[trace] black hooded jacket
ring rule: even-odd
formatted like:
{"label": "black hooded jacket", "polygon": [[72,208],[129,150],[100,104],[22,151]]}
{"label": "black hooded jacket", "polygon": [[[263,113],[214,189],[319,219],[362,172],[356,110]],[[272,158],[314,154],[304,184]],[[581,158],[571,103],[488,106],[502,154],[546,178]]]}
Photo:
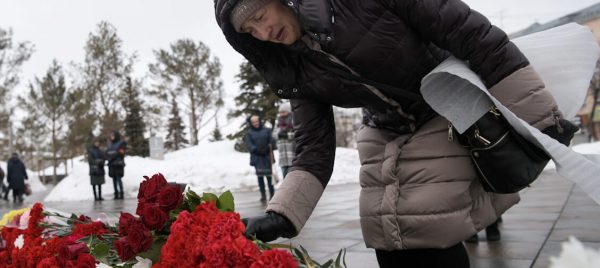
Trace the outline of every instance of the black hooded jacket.
{"label": "black hooded jacket", "polygon": [[[238,0],[215,0],[216,19],[229,43],[250,61],[265,78],[278,96],[282,98],[291,99],[296,133],[297,151],[292,170],[298,169],[311,172],[326,186],[332,171],[335,148],[335,129],[331,105],[343,107],[364,107],[366,125],[390,129],[400,133],[410,133],[422,123],[435,115],[426,104],[403,97],[400,90],[411,92],[418,95],[422,78],[451,54],[466,61],[489,88],[515,71],[529,65],[527,59],[499,28],[492,26],[486,18],[458,0],[285,0],[284,4],[292,8],[299,17],[306,33],[325,53],[311,49],[301,40],[290,46],[257,40],[248,34],[237,33],[230,24],[229,15]],[[391,87],[391,91],[378,87],[386,97],[396,101],[406,113],[402,115],[361,83],[348,77],[349,71],[332,61],[330,54],[355,71],[364,79]]]}

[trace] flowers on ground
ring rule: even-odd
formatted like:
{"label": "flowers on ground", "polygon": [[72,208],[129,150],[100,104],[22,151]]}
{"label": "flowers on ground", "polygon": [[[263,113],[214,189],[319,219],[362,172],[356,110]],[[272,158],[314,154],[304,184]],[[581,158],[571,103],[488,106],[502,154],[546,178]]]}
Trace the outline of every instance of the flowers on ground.
{"label": "flowers on ground", "polygon": [[[42,204],[36,203],[32,208],[11,212],[5,215],[0,223],[0,268],[33,267],[37,268],[66,267],[95,267],[100,264],[115,267],[136,267],[154,265],[151,267],[197,267],[208,268],[237,267],[241,268],[274,267],[281,268],[298,267],[299,263],[311,267],[321,267],[307,256],[306,252],[287,246],[272,246],[256,240],[249,240],[244,236],[245,228],[238,213],[234,212],[233,195],[228,191],[219,196],[205,192],[201,197],[192,191],[183,192],[179,185],[168,183],[162,174],[156,174],[146,178],[140,185],[136,215],[121,211],[118,224],[111,226],[82,215],[72,215],[68,217],[52,212],[44,211]],[[339,256],[336,263],[330,262],[322,267],[339,267]],[[276,249],[272,247],[283,247],[291,250]],[[48,221],[49,217],[60,220]]]}

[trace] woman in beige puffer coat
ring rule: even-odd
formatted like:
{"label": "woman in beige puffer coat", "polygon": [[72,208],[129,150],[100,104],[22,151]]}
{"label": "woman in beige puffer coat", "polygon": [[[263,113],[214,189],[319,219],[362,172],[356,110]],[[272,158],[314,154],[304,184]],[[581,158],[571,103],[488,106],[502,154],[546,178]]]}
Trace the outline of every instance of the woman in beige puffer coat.
{"label": "woman in beige puffer coat", "polygon": [[[361,226],[367,247],[375,249],[380,267],[395,267],[401,264],[407,267],[469,267],[469,260],[461,241],[488,225],[519,200],[518,194],[500,195],[485,192],[480,185],[467,151],[455,141],[448,141],[448,121],[438,115],[424,102],[414,101],[412,97],[420,97],[419,87],[423,77],[451,55],[467,61],[471,69],[479,75],[495,96],[524,120],[543,130],[555,128],[560,114],[553,99],[525,57],[501,30],[491,25],[487,19],[458,0],[302,0],[215,0],[215,11],[218,23],[230,44],[254,65],[279,97],[291,100],[294,122],[296,155],[289,173],[268,206],[264,216],[247,219],[247,233],[265,241],[297,235],[311,214],[331,176],[335,154],[335,129],[332,106],[364,108],[364,125],[359,134],[358,147],[362,166],[360,177],[361,186],[360,205]],[[361,81],[352,78],[360,75]]]}

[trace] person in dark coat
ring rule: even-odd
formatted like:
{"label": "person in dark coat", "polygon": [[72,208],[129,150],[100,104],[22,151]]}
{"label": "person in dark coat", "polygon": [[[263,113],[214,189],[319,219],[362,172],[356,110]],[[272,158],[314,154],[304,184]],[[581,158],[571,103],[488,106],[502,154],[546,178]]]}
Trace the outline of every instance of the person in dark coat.
{"label": "person in dark coat", "polygon": [[272,198],[275,192],[272,182],[272,164],[273,159],[272,150],[276,149],[275,140],[272,138],[270,129],[263,126],[259,116],[254,115],[249,118],[248,122],[250,126],[248,132],[244,137],[244,142],[250,154],[250,165],[254,166],[258,181],[259,188],[261,196],[260,201],[262,202],[266,202],[266,193],[264,179],[266,177],[269,193],[269,198]]}
{"label": "person in dark coat", "polygon": [[25,166],[19,158],[18,153],[13,153],[7,164],[7,180],[9,185],[9,189],[13,190],[13,202],[23,202],[23,195],[26,187],[25,182],[28,178]]}
{"label": "person in dark coat", "polygon": [[125,160],[124,162],[126,150],[127,145],[125,141],[121,140],[121,136],[118,131],[114,131],[110,137],[110,143],[107,149],[105,156],[108,162],[109,172],[109,176],[113,179],[114,195],[114,199],[123,199],[124,197],[122,179],[124,175]]}
{"label": "person in dark coat", "polygon": [[423,77],[451,56],[465,61],[495,97],[507,107],[509,102],[521,109],[516,114],[545,133],[562,129],[558,122],[562,116],[554,99],[524,55],[502,30],[492,25],[489,20],[459,0],[214,0],[216,20],[228,42],[255,67],[279,98],[290,99],[294,118],[296,152],[292,167],[263,215],[247,219],[246,234],[267,241],[282,237],[295,237],[309,218],[331,177],[335,156],[335,125],[332,106],[363,109],[363,125],[358,134],[357,143],[361,162],[360,183],[362,190],[359,198],[362,233],[367,247],[375,249],[380,267],[469,267],[469,257],[461,242],[488,225],[519,200],[518,194],[501,195],[484,192],[468,153],[455,139],[448,139],[448,120],[435,113],[422,99],[420,88]]}
{"label": "person in dark coat", "polygon": [[4,182],[5,173],[1,166],[0,169],[0,195],[4,195],[8,190],[8,188],[6,184]]}
{"label": "person in dark coat", "polygon": [[105,172],[104,168],[105,162],[104,152],[100,148],[100,140],[95,140],[93,145],[88,151],[88,158],[90,181],[93,188],[94,196],[94,201],[100,201],[104,200],[102,196],[102,186],[105,182]]}

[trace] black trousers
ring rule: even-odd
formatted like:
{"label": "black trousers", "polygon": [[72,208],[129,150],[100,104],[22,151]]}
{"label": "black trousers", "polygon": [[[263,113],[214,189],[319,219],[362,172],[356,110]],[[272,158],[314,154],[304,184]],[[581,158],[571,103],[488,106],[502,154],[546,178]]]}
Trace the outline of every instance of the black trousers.
{"label": "black trousers", "polygon": [[380,267],[383,268],[468,268],[470,267],[468,254],[462,243],[458,244],[446,249],[418,249],[404,250],[390,251],[376,250],[376,256]]}

